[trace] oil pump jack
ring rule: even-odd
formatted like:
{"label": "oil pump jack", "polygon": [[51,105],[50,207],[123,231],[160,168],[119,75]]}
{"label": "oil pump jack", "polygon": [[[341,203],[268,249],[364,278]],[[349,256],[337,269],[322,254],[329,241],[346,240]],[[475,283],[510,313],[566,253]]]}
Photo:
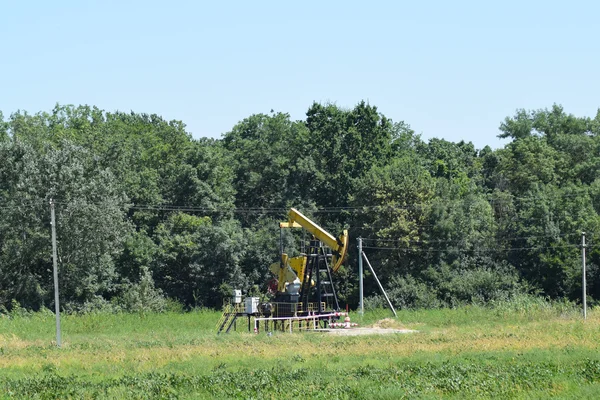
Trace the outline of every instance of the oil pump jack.
{"label": "oil pump jack", "polygon": [[[312,312],[318,314],[333,311],[339,311],[339,305],[332,279],[332,273],[337,272],[344,260],[348,249],[348,231],[344,230],[340,236],[336,238],[297,210],[293,208],[288,213],[288,221],[280,223],[280,247],[281,257],[279,262],[271,265],[270,270],[277,276],[275,288],[274,280],[271,289],[275,293],[274,300],[280,309],[278,314],[285,313],[283,304],[289,304],[290,313],[294,311],[302,313]],[[283,229],[302,228],[312,236],[309,242],[306,252],[296,257],[288,257],[283,248]]]}
{"label": "oil pump jack", "polygon": [[[280,261],[271,265],[270,269],[277,277],[270,282],[269,291],[274,295],[271,301],[259,303],[259,297],[247,297],[242,304],[241,290],[234,290],[232,303],[225,305],[223,315],[217,324],[217,333],[226,332],[236,328],[236,321],[240,318],[247,318],[248,330],[251,331],[252,320],[254,319],[254,331],[274,329],[289,330],[291,332],[294,326],[303,329],[332,326],[333,321],[346,314],[339,311],[340,307],[332,280],[332,273],[338,271],[345,259],[348,248],[348,233],[346,229],[337,239],[293,207],[288,213],[288,221],[280,223]],[[302,228],[311,235],[306,251],[295,257],[290,257],[284,252],[283,239],[283,230],[292,228]]]}

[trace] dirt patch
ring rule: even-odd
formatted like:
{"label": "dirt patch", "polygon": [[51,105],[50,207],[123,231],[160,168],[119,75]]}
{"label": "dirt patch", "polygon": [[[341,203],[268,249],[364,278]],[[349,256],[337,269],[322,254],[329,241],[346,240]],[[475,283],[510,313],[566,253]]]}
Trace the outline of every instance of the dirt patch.
{"label": "dirt patch", "polygon": [[398,321],[392,318],[386,318],[375,322],[372,326],[373,328],[390,329],[405,329],[405,327]]}
{"label": "dirt patch", "polygon": [[386,318],[375,322],[372,326],[360,327],[326,329],[320,330],[329,333],[333,335],[346,336],[375,335],[398,334],[414,333],[418,331],[405,328],[400,322],[392,318]]}
{"label": "dirt patch", "polygon": [[397,329],[374,327],[357,327],[355,328],[324,329],[318,331],[325,332],[332,335],[347,336],[375,335],[399,334],[415,333],[419,331],[407,329]]}

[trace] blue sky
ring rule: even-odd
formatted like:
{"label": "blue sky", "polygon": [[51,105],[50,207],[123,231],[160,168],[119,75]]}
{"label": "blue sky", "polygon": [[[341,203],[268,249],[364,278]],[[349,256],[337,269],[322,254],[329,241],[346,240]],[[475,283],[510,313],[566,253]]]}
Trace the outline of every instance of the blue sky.
{"label": "blue sky", "polygon": [[311,102],[332,102],[347,109],[364,99],[395,121],[406,121],[426,139],[437,136],[451,141],[470,140],[479,148],[488,145],[499,148],[504,143],[497,138],[499,123],[518,108],[537,109],[562,104],[567,112],[580,116],[594,117],[600,105],[600,24],[600,3],[592,1],[375,1],[231,1],[213,2],[191,1],[55,1],[4,2],[0,5],[2,50],[0,66],[0,109],[6,116],[19,109],[31,112],[50,111],[55,104],[90,104],[108,111],[119,110],[161,114],[164,118],[183,120],[194,137],[220,137],[240,120],[255,113],[268,113],[271,109],[289,113],[293,119],[303,119]]}

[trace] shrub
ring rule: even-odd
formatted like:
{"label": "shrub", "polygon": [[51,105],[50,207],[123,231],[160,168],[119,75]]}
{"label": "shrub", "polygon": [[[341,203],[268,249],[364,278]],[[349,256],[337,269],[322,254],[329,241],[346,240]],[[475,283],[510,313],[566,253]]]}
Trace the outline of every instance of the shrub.
{"label": "shrub", "polygon": [[128,284],[123,293],[117,298],[115,302],[123,311],[132,312],[161,312],[165,310],[167,306],[167,302],[163,295],[161,290],[156,288],[151,273],[148,268],[142,266],[139,282],[134,284]]}

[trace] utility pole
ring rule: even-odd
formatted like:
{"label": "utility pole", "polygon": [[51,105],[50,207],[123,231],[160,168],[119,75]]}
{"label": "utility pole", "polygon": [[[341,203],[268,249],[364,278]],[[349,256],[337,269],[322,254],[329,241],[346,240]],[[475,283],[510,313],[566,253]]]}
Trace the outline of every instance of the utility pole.
{"label": "utility pole", "polygon": [[583,312],[584,320],[587,319],[587,312],[586,291],[586,256],[585,251],[586,247],[585,238],[585,232],[582,232],[582,288]]}
{"label": "utility pole", "polygon": [[362,251],[362,239],[360,236],[358,239],[358,246],[359,258],[358,262],[359,272],[359,314],[364,316],[363,288],[363,266]]}
{"label": "utility pole", "polygon": [[60,317],[59,292],[58,279],[57,256],[56,234],[55,211],[55,204],[53,199],[50,199],[51,220],[52,242],[53,273],[54,278],[55,300],[56,331],[56,338],[57,346],[61,348],[61,340]]}

